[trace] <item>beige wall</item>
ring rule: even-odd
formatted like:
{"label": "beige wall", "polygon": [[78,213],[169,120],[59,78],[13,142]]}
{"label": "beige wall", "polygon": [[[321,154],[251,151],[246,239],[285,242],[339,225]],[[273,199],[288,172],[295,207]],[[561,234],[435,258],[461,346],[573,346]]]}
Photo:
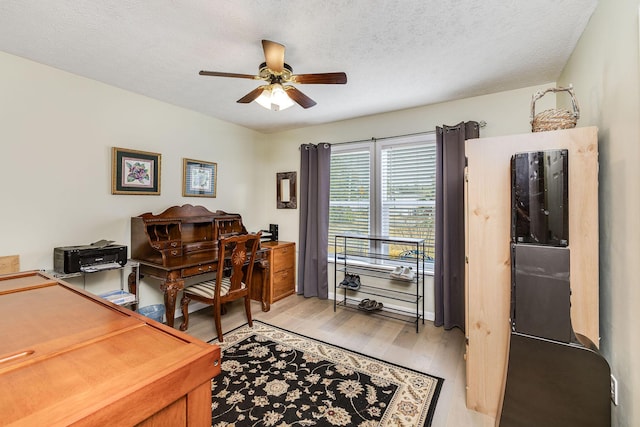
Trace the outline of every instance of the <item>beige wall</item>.
{"label": "beige wall", "polygon": [[[0,204],[0,255],[20,254],[22,269],[51,269],[53,264],[53,247],[86,244],[102,239],[110,239],[129,246],[131,217],[150,211],[159,213],[171,205],[200,204],[211,210],[221,209],[241,213],[248,228],[253,231],[263,227],[263,218],[251,199],[260,176],[248,165],[259,161],[253,149],[265,136],[240,127],[7,54],[0,52],[0,124]],[[113,146],[162,153],[161,196],[111,195],[111,150]],[[183,157],[217,162],[219,174],[217,198],[182,198],[182,161]],[[157,284],[141,288],[143,305],[161,301]]]}
{"label": "beige wall", "polygon": [[[600,275],[600,312],[601,350],[609,362],[619,387],[619,406],[613,406],[613,426],[640,426],[640,369],[638,365],[640,350],[640,334],[637,329],[640,324],[640,286],[638,282],[638,261],[640,257],[640,166],[640,140],[639,55],[638,0],[601,0],[570,60],[558,81],[562,85],[573,83],[581,108],[580,126],[592,125],[599,127]],[[559,102],[566,101],[558,97]]]}

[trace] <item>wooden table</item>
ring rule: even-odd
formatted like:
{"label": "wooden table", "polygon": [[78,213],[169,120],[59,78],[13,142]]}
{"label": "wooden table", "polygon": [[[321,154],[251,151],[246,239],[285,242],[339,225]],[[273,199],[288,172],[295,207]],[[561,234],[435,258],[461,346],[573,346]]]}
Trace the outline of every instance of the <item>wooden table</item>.
{"label": "wooden table", "polygon": [[26,272],[0,276],[0,325],[0,423],[21,426],[77,426],[130,425],[211,426],[211,378],[220,373],[220,349],[133,312],[115,305],[40,272]]}

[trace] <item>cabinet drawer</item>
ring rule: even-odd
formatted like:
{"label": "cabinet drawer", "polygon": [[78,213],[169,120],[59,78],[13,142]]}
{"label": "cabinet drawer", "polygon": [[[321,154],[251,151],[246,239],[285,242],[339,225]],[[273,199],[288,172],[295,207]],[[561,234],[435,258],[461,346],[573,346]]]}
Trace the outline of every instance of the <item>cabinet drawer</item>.
{"label": "cabinet drawer", "polygon": [[185,253],[204,251],[217,249],[217,242],[211,241],[200,241],[196,242],[186,243],[182,246]]}
{"label": "cabinet drawer", "polygon": [[206,264],[185,268],[182,269],[181,272],[182,277],[187,277],[216,271],[216,267],[217,267],[216,263],[209,263],[211,264]]}
{"label": "cabinet drawer", "polygon": [[177,247],[175,248],[171,248],[161,249],[160,252],[162,253],[163,259],[178,257],[181,257],[183,253],[182,251],[182,247]]}
{"label": "cabinet drawer", "polygon": [[273,277],[272,290],[272,296],[274,301],[286,296],[293,294],[295,290],[294,288],[295,282],[295,268],[290,268],[274,273]]}
{"label": "cabinet drawer", "polygon": [[295,248],[292,244],[292,246],[287,246],[280,248],[275,249],[273,255],[273,264],[272,268],[274,272],[277,272],[286,269],[294,267],[295,263]]}
{"label": "cabinet drawer", "polygon": [[152,248],[159,250],[166,249],[176,248],[181,247],[181,243],[182,244],[180,240],[164,240],[162,241],[155,241],[151,243]]}

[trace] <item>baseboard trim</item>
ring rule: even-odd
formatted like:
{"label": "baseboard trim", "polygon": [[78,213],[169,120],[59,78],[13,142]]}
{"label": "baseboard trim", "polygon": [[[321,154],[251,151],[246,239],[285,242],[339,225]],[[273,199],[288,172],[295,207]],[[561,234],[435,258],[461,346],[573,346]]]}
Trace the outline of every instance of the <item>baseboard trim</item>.
{"label": "baseboard trim", "polygon": [[[196,311],[209,307],[209,305],[199,302],[194,302],[189,304],[188,309],[188,313],[190,314]],[[182,312],[180,307],[177,307],[174,312],[174,320],[178,318],[182,318]]]}

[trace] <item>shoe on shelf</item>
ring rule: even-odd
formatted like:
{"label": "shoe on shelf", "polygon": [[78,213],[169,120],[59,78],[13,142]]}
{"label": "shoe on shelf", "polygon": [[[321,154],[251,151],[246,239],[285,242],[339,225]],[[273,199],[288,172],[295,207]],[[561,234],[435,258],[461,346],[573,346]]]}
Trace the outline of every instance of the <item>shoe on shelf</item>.
{"label": "shoe on shelf", "polygon": [[364,311],[370,312],[382,310],[383,306],[383,304],[374,300],[368,299],[364,299],[359,302],[358,307],[360,309]]}
{"label": "shoe on shelf", "polygon": [[366,308],[371,302],[371,300],[369,299],[363,299],[359,302],[358,307],[358,308],[362,309],[366,309]]}
{"label": "shoe on shelf", "polygon": [[377,311],[381,310],[383,308],[383,304],[374,300],[368,300],[364,305],[362,308],[366,311],[370,312]]}
{"label": "shoe on shelf", "polygon": [[402,273],[400,274],[400,278],[404,280],[410,281],[414,279],[415,275],[411,267],[404,267]]}
{"label": "shoe on shelf", "polygon": [[347,285],[348,288],[353,290],[357,290],[359,289],[361,285],[360,276],[355,274],[352,274],[350,278],[349,282]]}
{"label": "shoe on shelf", "polygon": [[338,286],[344,288],[353,290],[357,290],[360,288],[361,284],[359,275],[349,273],[345,273],[345,276],[342,282],[339,283]]}
{"label": "shoe on shelf", "polygon": [[383,303],[381,302],[376,302],[375,306],[374,306],[370,309],[373,311],[377,311],[382,310],[383,306]]}
{"label": "shoe on shelf", "polygon": [[403,267],[401,266],[397,266],[390,274],[391,277],[394,278],[398,278],[402,272],[403,271]]}
{"label": "shoe on shelf", "polygon": [[351,278],[352,275],[348,273],[345,273],[345,275],[344,279],[340,282],[338,286],[341,287],[348,287],[350,282]]}

